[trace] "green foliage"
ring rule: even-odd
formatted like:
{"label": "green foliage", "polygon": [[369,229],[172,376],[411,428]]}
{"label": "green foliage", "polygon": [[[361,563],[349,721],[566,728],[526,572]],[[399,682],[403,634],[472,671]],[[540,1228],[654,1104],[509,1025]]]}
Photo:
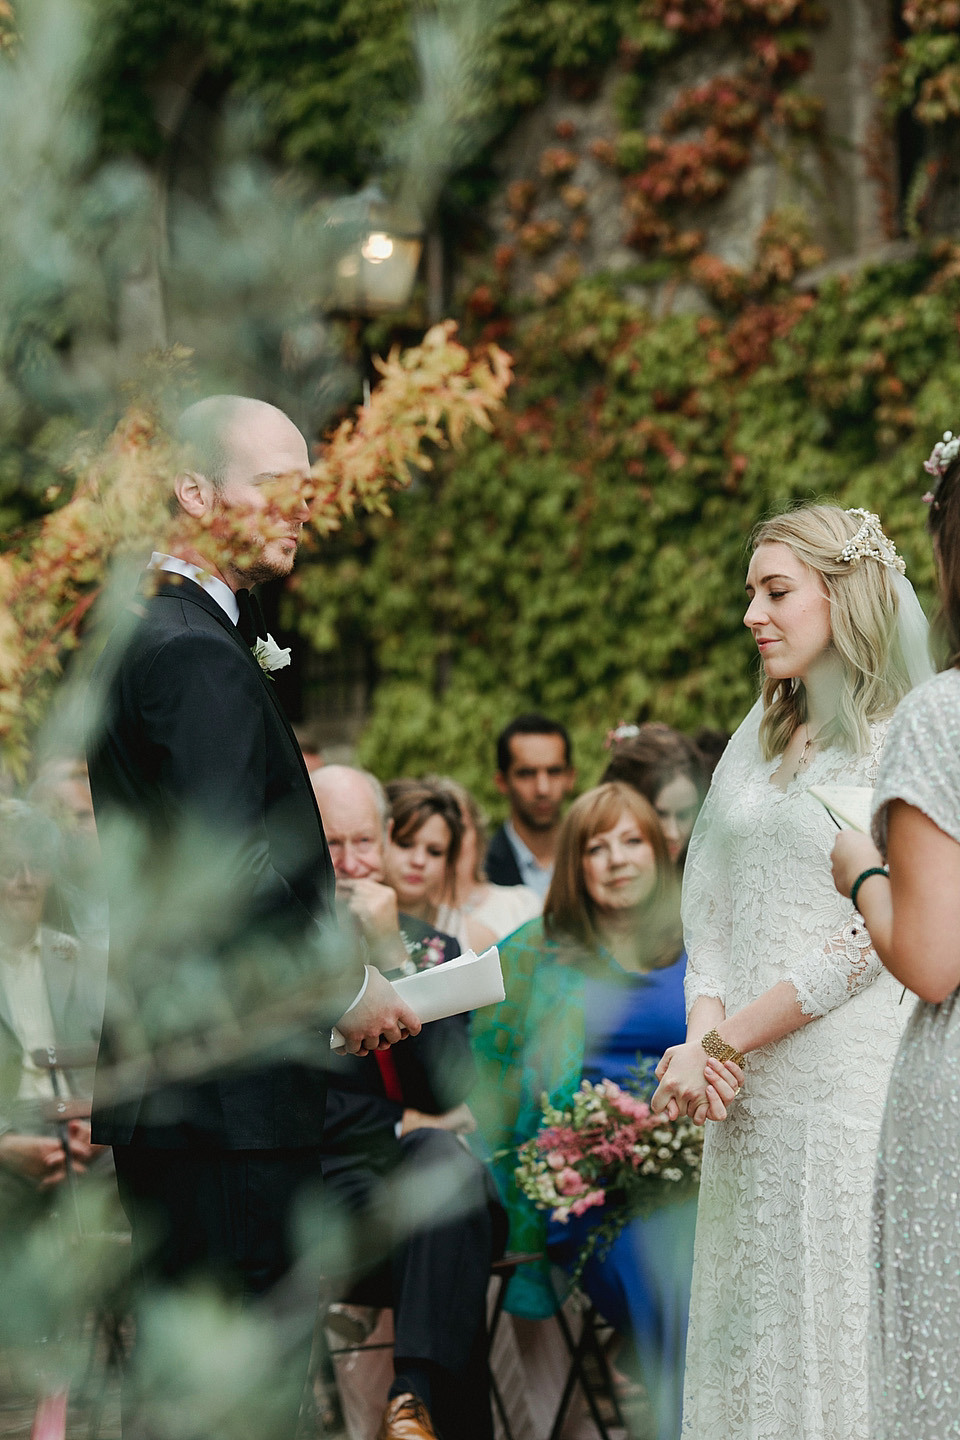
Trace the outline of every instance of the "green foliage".
{"label": "green foliage", "polygon": [[276,142],[287,161],[300,162],[306,157],[323,173],[352,184],[365,179],[385,133],[408,101],[415,82],[407,0],[256,0],[246,5],[233,0],[167,0],[161,5],[144,6],[128,0],[111,0],[99,91],[103,106],[105,143],[111,148],[156,155],[164,144],[150,93],[159,69],[179,59],[184,67],[196,56],[210,72],[260,101]]}
{"label": "green foliage", "polygon": [[[398,500],[394,517],[373,516],[351,525],[324,559],[296,577],[302,630],[321,651],[357,643],[372,652],[380,683],[361,755],[378,773],[450,769],[487,795],[495,730],[517,709],[537,705],[570,721],[588,781],[603,764],[599,738],[621,715],[648,714],[682,724],[735,724],[754,691],[750,646],[740,624],[742,557],[754,522],[775,507],[819,493],[880,510],[923,582],[931,580],[917,472],[934,431],[957,424],[956,254],[866,272],[854,282],[833,282],[816,298],[788,290],[797,270],[817,260],[793,217],[776,217],[761,237],[756,265],[746,273],[703,253],[694,205],[721,193],[747,164],[761,133],[787,145],[818,132],[819,108],[797,81],[811,61],[810,29],[824,20],[821,6],[801,0],[489,0],[493,22],[480,65],[489,89],[473,120],[491,144],[481,159],[461,164],[446,192],[448,214],[462,215],[493,185],[492,141],[559,81],[584,96],[617,66],[614,107],[621,134],[593,142],[594,157],[623,173],[629,238],[660,270],[620,276],[618,283],[653,283],[689,273],[718,307],[712,316],[673,315],[657,320],[625,301],[612,281],[560,278],[538,306],[509,302],[509,253],[502,254],[470,294],[477,323],[515,351],[518,378],[509,410],[490,437],[476,437]],[[107,16],[97,88],[106,144],[158,156],[165,142],[153,116],[158,77],[205,71],[214,102],[223,87],[256,100],[279,159],[312,170],[331,186],[353,187],[392,159],[424,77],[415,21],[456,11],[457,0],[166,0],[155,6],[104,0]],[[930,127],[953,115],[957,0],[907,0],[902,10],[911,33],[890,76],[890,96]],[[650,134],[643,104],[660,66],[703,40],[731,59],[730,70],[681,95]],[[557,217],[518,214],[521,239],[556,244]],[[554,194],[562,171],[553,167],[530,183]]]}
{"label": "green foliage", "polygon": [[939,127],[960,121],[960,8],[957,0],[906,0],[902,12],[904,21],[911,33],[899,49],[895,61],[888,67],[885,86],[888,101],[893,111],[911,109],[916,119],[926,126]]}
{"label": "green foliage", "polygon": [[[190,71],[195,64],[260,104],[272,140],[285,162],[305,165],[333,185],[355,186],[380,167],[390,134],[406,116],[419,87],[412,21],[432,11],[455,13],[458,0],[445,0],[426,8],[405,0],[174,0],[147,7],[132,0],[107,0],[102,67],[97,87],[108,149],[155,155],[163,148],[163,135],[155,115],[153,86],[166,67]],[[508,0],[492,9],[487,116],[498,132],[522,109],[538,102],[551,72],[593,70],[614,60],[622,30],[634,8],[627,0]]]}
{"label": "green foliage", "polygon": [[891,78],[890,93],[897,108],[913,107],[918,119],[928,124],[941,123],[950,117],[960,115],[960,91],[957,87],[957,75],[960,71],[960,39],[957,35],[929,34],[924,33],[910,37],[903,48],[903,55]]}
{"label": "green foliage", "polygon": [[493,739],[501,724],[522,708],[540,707],[572,725],[583,779],[593,781],[603,766],[602,736],[620,718],[643,714],[689,728],[703,723],[732,728],[752,702],[757,676],[753,647],[741,623],[749,532],[763,516],[791,503],[818,496],[879,510],[929,601],[933,574],[924,525],[922,461],[935,434],[955,424],[960,371],[956,324],[960,285],[953,252],[830,282],[815,303],[785,293],[745,309],[733,324],[682,314],[654,321],[601,280],[586,281],[518,324],[513,339],[518,376],[510,407],[489,437],[478,436],[396,503],[395,514],[352,527],[338,556],[301,572],[302,630],[324,649],[359,634],[372,646],[381,681],[359,753],[379,774],[451,770],[490,800]]}
{"label": "green foliage", "polygon": [[[106,277],[117,265],[120,235],[136,201],[118,175],[93,177],[90,164],[97,130],[81,97],[86,6],[61,0],[36,0],[18,5],[16,15],[0,0],[0,193],[0,530],[7,531],[35,518],[47,507],[46,493],[62,479],[58,472],[82,423],[89,421],[105,387],[89,359],[110,326],[105,299]],[[83,339],[84,358],[78,362],[71,342]]]}

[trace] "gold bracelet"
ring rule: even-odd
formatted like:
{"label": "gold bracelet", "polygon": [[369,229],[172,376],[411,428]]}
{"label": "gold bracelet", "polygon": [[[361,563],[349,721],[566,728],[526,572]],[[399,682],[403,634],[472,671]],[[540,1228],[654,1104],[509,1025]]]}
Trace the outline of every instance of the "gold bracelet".
{"label": "gold bracelet", "polygon": [[709,1056],[722,1062],[731,1060],[741,1067],[745,1066],[745,1058],[743,1054],[722,1039],[716,1029],[712,1029],[703,1036],[700,1043],[702,1047]]}

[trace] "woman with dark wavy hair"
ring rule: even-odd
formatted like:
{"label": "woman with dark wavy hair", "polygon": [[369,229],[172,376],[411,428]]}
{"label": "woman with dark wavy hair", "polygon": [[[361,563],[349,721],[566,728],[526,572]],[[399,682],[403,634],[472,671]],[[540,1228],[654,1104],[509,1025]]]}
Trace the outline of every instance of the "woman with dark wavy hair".
{"label": "woman with dark wavy hair", "polygon": [[611,733],[612,754],[600,783],[617,780],[631,785],[653,804],[665,836],[671,859],[682,867],[691,833],[707,788],[703,759],[691,738],[661,722],[649,722],[636,726],[619,727]]}
{"label": "woman with dark wavy hair", "polygon": [[463,836],[463,824],[459,808],[451,795],[437,783],[428,779],[399,778],[384,786],[389,809],[387,840],[384,852],[384,874],[386,882],[396,892],[399,910],[433,926],[444,893],[454,878]]}

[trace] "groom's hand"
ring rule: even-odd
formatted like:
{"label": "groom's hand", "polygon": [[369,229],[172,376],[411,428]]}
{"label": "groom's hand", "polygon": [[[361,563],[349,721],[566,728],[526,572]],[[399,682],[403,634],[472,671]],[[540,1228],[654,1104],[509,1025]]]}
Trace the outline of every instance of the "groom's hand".
{"label": "groom's hand", "polygon": [[371,966],[367,970],[368,977],[366,990],[361,1000],[341,1017],[336,1026],[344,1040],[346,1054],[365,1055],[373,1051],[386,1049],[410,1035],[419,1034],[421,1023],[414,1011],[403,1001],[394,988],[375,967]]}

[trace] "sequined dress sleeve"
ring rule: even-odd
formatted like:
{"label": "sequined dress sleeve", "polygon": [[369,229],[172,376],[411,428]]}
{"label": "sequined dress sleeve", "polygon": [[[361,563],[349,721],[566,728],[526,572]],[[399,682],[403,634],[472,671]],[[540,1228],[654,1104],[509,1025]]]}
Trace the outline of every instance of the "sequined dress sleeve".
{"label": "sequined dress sleeve", "polygon": [[[939,1003],[913,1002],[888,1089],[875,1179],[872,1272],[874,1278],[870,1349],[870,1440],[943,1440],[960,1435],[956,1388],[956,1357],[960,1350],[960,1273],[957,1238],[957,1199],[960,1182],[960,989]],[[873,831],[877,843],[885,852],[890,802],[900,799],[922,812],[950,839],[960,843],[960,673],[950,669],[909,694],[895,713],[876,788]]]}
{"label": "sequined dress sleeve", "polygon": [[885,854],[889,804],[895,799],[901,799],[918,809],[954,840],[960,841],[960,672],[949,670],[915,690],[901,703],[891,723],[874,795],[873,835],[876,842]]}

